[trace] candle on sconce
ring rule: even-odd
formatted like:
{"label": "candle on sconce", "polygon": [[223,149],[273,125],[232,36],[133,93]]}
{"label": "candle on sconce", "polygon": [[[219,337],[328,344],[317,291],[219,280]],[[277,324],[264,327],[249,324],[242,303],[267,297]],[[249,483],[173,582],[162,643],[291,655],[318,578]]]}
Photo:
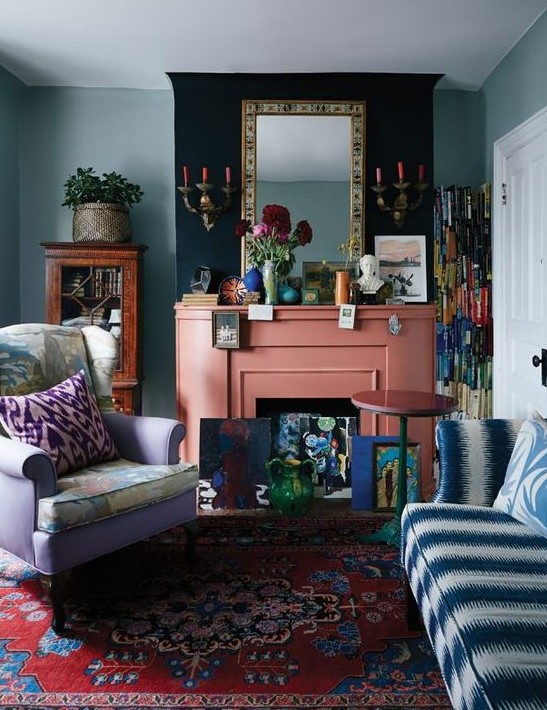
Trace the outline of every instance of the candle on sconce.
{"label": "candle on sconce", "polygon": [[226,184],[229,185],[231,184],[231,168],[228,166],[226,166],[225,171],[226,180]]}
{"label": "candle on sconce", "polygon": [[404,178],[404,168],[403,163],[402,161],[398,161],[397,165],[399,182],[403,182]]}
{"label": "candle on sconce", "polygon": [[184,165],[186,166],[183,166],[183,176],[184,186],[187,187],[188,187],[189,183],[189,175],[188,166]]}
{"label": "candle on sconce", "polygon": [[377,167],[376,170],[376,183],[377,185],[381,185],[382,183],[382,172],[380,167]]}
{"label": "candle on sconce", "polygon": [[202,170],[202,181],[203,183],[207,183],[208,179],[208,169],[207,167],[203,167]]}
{"label": "candle on sconce", "polygon": [[425,168],[424,164],[419,164],[418,167],[418,183],[420,184],[424,182],[425,172]]}

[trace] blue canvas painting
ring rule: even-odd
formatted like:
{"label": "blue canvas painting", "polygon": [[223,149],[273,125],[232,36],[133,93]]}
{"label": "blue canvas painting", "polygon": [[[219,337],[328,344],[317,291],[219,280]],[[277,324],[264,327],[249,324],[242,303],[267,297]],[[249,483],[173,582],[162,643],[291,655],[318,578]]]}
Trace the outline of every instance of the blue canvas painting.
{"label": "blue canvas painting", "polygon": [[272,419],[272,430],[273,434],[272,447],[272,458],[279,458],[283,460],[300,458],[300,423],[301,417],[318,416],[312,413],[289,412],[285,412]]}

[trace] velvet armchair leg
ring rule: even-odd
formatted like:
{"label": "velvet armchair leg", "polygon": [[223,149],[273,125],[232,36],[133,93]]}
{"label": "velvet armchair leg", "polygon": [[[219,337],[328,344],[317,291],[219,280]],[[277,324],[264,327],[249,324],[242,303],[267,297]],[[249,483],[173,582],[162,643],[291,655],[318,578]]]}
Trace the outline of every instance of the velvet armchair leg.
{"label": "velvet armchair leg", "polygon": [[62,635],[64,631],[66,620],[65,604],[73,579],[73,572],[71,569],[51,575],[42,575],[41,578],[42,585],[49,597],[52,608],[52,618],[51,627],[58,635]]}

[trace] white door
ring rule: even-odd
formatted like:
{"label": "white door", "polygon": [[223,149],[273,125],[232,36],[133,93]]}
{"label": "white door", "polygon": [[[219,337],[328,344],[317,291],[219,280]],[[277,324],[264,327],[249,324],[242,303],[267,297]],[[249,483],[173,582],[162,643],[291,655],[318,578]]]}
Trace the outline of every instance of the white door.
{"label": "white door", "polygon": [[495,143],[494,181],[492,195],[494,213],[492,248],[493,256],[493,304],[494,338],[493,410],[495,417],[525,417],[535,410],[547,417],[547,386],[542,385],[542,369],[547,382],[547,117],[547,107]]}

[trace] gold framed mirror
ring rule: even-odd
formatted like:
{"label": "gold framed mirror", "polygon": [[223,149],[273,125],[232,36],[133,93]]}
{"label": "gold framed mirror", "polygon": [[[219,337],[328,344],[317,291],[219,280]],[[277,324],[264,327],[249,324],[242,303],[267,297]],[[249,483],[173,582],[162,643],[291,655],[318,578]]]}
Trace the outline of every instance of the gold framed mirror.
{"label": "gold framed mirror", "polygon": [[[296,260],[291,275],[300,276],[303,262],[325,261],[336,262],[343,261],[345,256],[338,247],[352,235],[356,241],[350,260],[357,261],[362,254],[364,237],[364,189],[366,134],[366,103],[362,101],[282,101],[242,100],[242,217],[254,224],[259,221],[265,204],[282,204],[290,210],[293,225],[303,219],[308,220],[313,230],[312,243],[295,251]],[[241,266],[243,275],[251,265],[246,250],[246,241],[242,239]]]}

